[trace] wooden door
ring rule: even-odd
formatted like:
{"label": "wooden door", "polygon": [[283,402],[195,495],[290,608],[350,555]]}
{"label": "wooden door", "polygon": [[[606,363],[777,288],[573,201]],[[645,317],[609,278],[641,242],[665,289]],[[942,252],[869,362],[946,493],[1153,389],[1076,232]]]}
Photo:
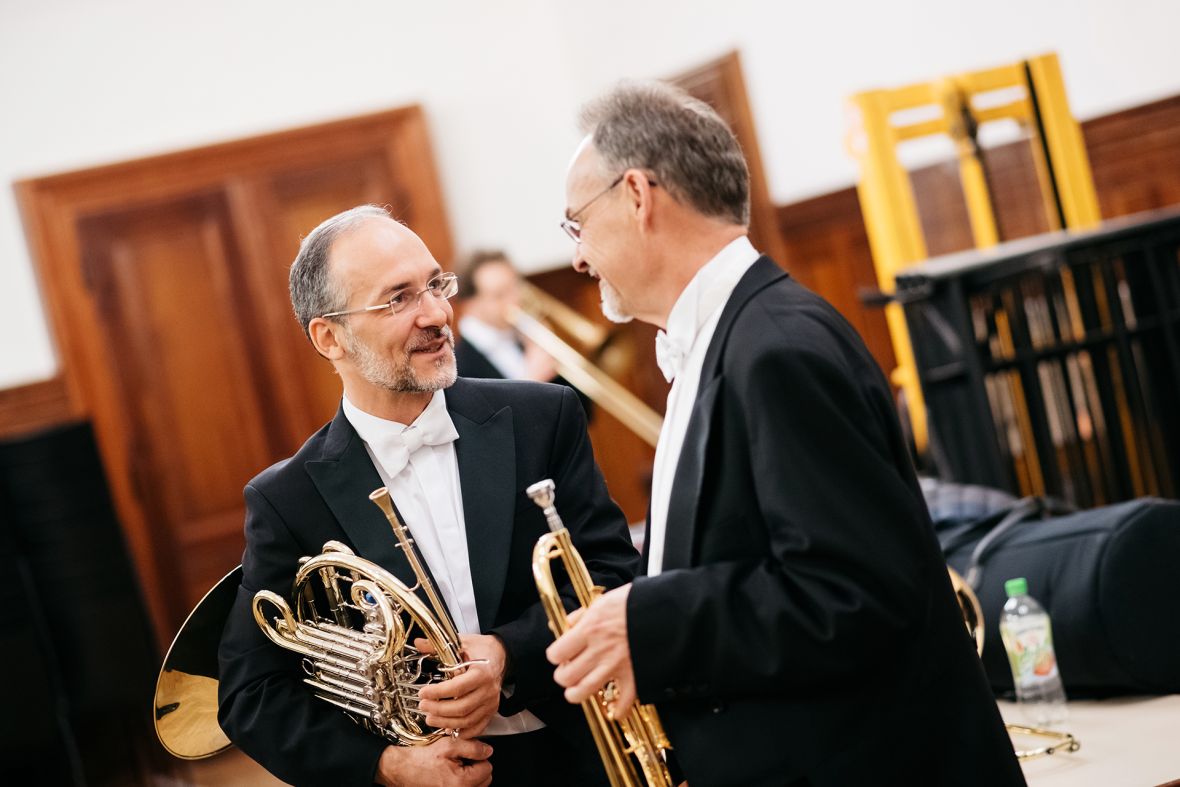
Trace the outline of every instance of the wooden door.
{"label": "wooden door", "polygon": [[329,364],[315,355],[291,313],[286,275],[302,237],[328,215],[362,203],[386,204],[420,234],[441,261],[451,258],[449,237],[421,110],[412,108],[17,184],[63,360],[63,369],[73,408],[94,422],[110,484],[161,647],[169,641],[192,606],[215,581],[238,562],[244,545],[242,487],[251,476],[293,452],[336,411],[341,387]]}
{"label": "wooden door", "polygon": [[252,298],[243,276],[245,267],[222,194],[193,195],[158,206],[90,217],[78,225],[86,274],[101,317],[102,344],[113,350],[108,356],[117,398],[124,403],[131,462],[127,467],[157,554],[172,554],[169,598],[185,605],[200,598],[213,580],[228,570],[241,547],[243,482],[282,453],[281,420],[261,358],[264,338],[256,321],[249,319]]}

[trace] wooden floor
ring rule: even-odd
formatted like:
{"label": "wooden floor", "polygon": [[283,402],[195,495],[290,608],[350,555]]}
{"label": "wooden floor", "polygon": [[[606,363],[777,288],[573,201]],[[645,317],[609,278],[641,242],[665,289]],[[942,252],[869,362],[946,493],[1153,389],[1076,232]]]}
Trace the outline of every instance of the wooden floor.
{"label": "wooden floor", "polygon": [[284,785],[285,783],[275,778],[238,749],[234,748],[212,758],[183,764],[172,777],[157,777],[154,781],[154,787],[227,787],[231,786],[268,787]]}

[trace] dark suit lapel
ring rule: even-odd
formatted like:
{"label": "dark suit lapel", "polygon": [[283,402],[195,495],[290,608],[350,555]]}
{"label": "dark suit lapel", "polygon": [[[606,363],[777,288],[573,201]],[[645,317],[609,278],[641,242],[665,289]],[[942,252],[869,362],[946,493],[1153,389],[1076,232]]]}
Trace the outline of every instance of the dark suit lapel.
{"label": "dark suit lapel", "polygon": [[461,378],[447,392],[448,409],[460,437],[455,444],[462,495],[468,553],[480,626],[484,631],[494,625],[504,587],[514,521],[516,482],[515,444],[512,409],[507,406],[495,412],[482,396]]}
{"label": "dark suit lapel", "polygon": [[306,470],[359,555],[385,568],[411,588],[417,581],[403,552],[398,546],[390,525],[378,507],[369,500],[369,494],[383,485],[380,477],[361,440],[340,409],[329,428],[322,459],[305,462]]}
{"label": "dark suit lapel", "polygon": [[716,396],[720,388],[721,375],[717,375],[707,382],[703,380],[695,401],[674,476],[669,506],[662,565],[663,570],[689,567],[692,563],[692,549],[694,541],[705,460]]}
{"label": "dark suit lapel", "polygon": [[724,307],[704,358],[698,391],[674,475],[668,514],[662,566],[665,570],[692,566],[695,537],[706,455],[714,412],[722,381],[722,362],[729,334],[737,317],[752,297],[767,286],[788,275],[768,257],[762,255],[741,278]]}

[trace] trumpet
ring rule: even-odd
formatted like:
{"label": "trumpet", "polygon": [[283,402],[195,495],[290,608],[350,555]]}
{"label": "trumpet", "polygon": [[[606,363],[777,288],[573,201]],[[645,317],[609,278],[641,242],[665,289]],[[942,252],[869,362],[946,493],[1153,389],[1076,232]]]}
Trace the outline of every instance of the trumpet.
{"label": "trumpet", "polygon": [[[672,748],[654,706],[636,704],[620,719],[613,719],[610,707],[616,691],[612,681],[581,704],[612,787],[671,787],[673,782],[663,753]],[[552,560],[561,559],[580,605],[587,608],[603,591],[603,587],[594,585],[588,570],[555,508],[555,483],[547,479],[531,485],[525,492],[543,510],[550,532],[541,536],[534,547],[532,563],[534,577],[553,635],[558,638],[570,628],[567,615],[552,574]]]}

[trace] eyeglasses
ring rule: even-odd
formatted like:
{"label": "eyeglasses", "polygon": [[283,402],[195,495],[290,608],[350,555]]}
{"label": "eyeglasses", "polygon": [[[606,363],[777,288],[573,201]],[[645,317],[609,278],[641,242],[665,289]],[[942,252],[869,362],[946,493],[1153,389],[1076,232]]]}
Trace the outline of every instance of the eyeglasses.
{"label": "eyeglasses", "polygon": [[622,173],[616,178],[608,186],[585,203],[577,210],[570,213],[560,224],[561,227],[572,240],[576,243],[581,243],[580,235],[582,230],[581,223],[576,217],[584,212],[597,200],[609,192],[622,181],[626,173]]}
{"label": "eyeglasses", "polygon": [[[577,210],[572,212],[560,223],[561,227],[574,242],[580,244],[581,240],[582,224],[576,217],[584,212],[597,200],[609,192],[624,179],[626,171],[615,179],[603,190],[590,199]],[[649,177],[648,184],[653,187],[659,185]]]}
{"label": "eyeglasses", "polygon": [[377,311],[388,309],[392,314],[400,314],[411,307],[418,308],[422,294],[428,293],[441,302],[453,297],[458,292],[458,275],[454,273],[442,273],[431,279],[425,288],[416,291],[405,289],[396,291],[387,302],[371,306],[349,310],[333,312],[321,315],[322,318],[340,317],[362,312]]}

